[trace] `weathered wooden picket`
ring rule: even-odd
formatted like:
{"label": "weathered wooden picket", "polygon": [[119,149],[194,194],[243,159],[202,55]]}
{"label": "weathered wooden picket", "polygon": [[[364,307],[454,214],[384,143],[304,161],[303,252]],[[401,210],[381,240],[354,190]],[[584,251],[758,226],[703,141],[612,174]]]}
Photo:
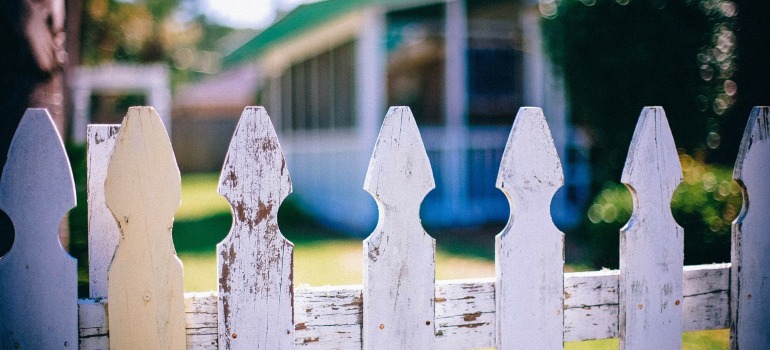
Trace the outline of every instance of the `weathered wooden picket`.
{"label": "weathered wooden picket", "polygon": [[218,246],[219,292],[182,293],[182,267],[174,253],[171,232],[174,211],[180,202],[180,179],[168,138],[157,114],[149,107],[131,108],[121,125],[91,125],[88,129],[88,183],[90,298],[77,300],[75,262],[55,243],[60,217],[75,204],[72,176],[62,144],[45,110],[28,110],[14,138],[0,185],[0,208],[11,217],[17,234],[11,251],[0,259],[0,349],[22,348],[142,349],[284,349],[294,347],[357,349],[428,348],[454,349],[479,347],[551,349],[562,347],[562,342],[620,337],[622,349],[681,348],[681,332],[731,327],[732,349],[770,349],[770,202],[770,186],[765,178],[770,168],[770,107],[756,107],[750,116],[733,176],[744,189],[744,208],[733,226],[732,264],[683,266],[683,232],[670,215],[670,199],[683,174],[663,108],[645,107],[637,124],[622,179],[632,192],[634,213],[621,232],[621,269],[563,274],[564,256],[563,235],[550,220],[550,201],[563,182],[561,166],[544,116],[539,108],[522,108],[513,124],[496,183],[509,200],[512,216],[496,240],[496,278],[435,282],[434,277],[435,242],[420,225],[419,209],[422,199],[434,186],[429,162],[410,109],[393,106],[386,116],[372,156],[364,187],[377,201],[381,219],[371,236],[364,241],[364,286],[293,288],[293,245],[281,235],[276,219],[279,205],[293,188],[278,139],[264,108],[246,107],[232,140],[218,190],[232,206],[234,221],[230,234]]}

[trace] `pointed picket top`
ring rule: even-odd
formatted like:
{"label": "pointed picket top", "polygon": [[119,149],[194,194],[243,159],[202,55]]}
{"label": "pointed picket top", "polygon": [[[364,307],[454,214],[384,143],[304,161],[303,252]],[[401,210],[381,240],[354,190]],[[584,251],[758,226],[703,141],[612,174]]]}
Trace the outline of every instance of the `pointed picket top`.
{"label": "pointed picket top", "polygon": [[676,149],[664,111],[661,107],[646,107],[642,112],[636,127],[621,181],[630,189],[633,200],[633,213],[625,227],[621,229],[620,246],[620,321],[619,328],[621,349],[666,349],[681,348],[682,332],[683,230],[674,220],[670,208],[672,194],[683,177]]}
{"label": "pointed picket top", "polygon": [[181,261],[176,257],[171,234],[174,212],[180,205],[181,179],[169,138],[158,114],[150,107],[131,107],[121,125],[109,164],[105,184],[105,202],[117,221],[121,231],[121,237],[108,272],[108,312],[110,331],[110,347],[117,349],[130,348],[185,349],[185,331],[183,277]]}
{"label": "pointed picket top", "polygon": [[540,108],[523,107],[518,112],[503,154],[496,186],[506,194],[510,204],[511,214],[508,224],[496,238],[496,337],[498,349],[512,349],[524,344],[531,348],[544,349],[561,349],[563,345],[563,274],[564,256],[563,233],[553,224],[550,213],[550,203],[557,189],[563,185],[564,180],[561,164],[547,122]]}
{"label": "pointed picket top", "polygon": [[409,214],[419,214],[419,206],[426,194],[435,188],[435,184],[428,157],[412,113],[409,107],[391,107],[384,120],[369,165],[364,184],[364,189],[374,197],[378,203],[386,206],[398,203],[404,205],[417,208],[418,212]]}
{"label": "pointed picket top", "polygon": [[435,240],[424,231],[419,218],[419,209],[424,196],[435,186],[428,158],[411,111],[408,107],[391,107],[383,123],[369,166],[364,187],[376,199],[380,212],[378,224],[374,231],[364,242],[364,282],[363,292],[364,302],[362,340],[364,349],[383,349],[402,348],[431,349],[435,347],[434,323]]}
{"label": "pointed picket top", "polygon": [[[758,168],[755,163],[758,159],[765,161],[769,158],[755,158],[759,155],[764,155],[767,145],[770,145],[770,106],[756,106],[752,110],[748,120],[741,143],[733,173],[733,179],[741,182],[745,184],[746,181],[761,180],[750,177],[755,174],[749,172],[751,172]],[[760,145],[759,150],[754,146]],[[761,170],[768,170],[765,168],[759,168]]]}
{"label": "pointed picket top", "polygon": [[77,291],[77,261],[65,252],[59,241],[59,225],[67,211],[76,205],[75,189],[70,164],[60,137],[46,109],[28,109],[21,120],[10,146],[0,185],[0,207],[10,218],[14,225],[15,237],[10,251],[0,258],[0,331],[0,348],[41,349],[77,348],[78,344]]}
{"label": "pointed picket top", "polygon": [[536,107],[522,107],[518,112],[508,139],[503,155],[496,183],[496,187],[502,190],[516,205],[512,207],[512,217],[516,210],[529,210],[533,204],[531,200],[540,200],[536,205],[545,205],[548,210],[537,212],[538,216],[544,214],[550,216],[550,203],[554,194],[564,183],[563,170],[545,117],[541,109]]}
{"label": "pointed picket top", "polygon": [[770,286],[766,281],[770,280],[770,253],[770,218],[767,214],[767,208],[770,208],[770,185],[767,178],[770,167],[770,107],[754,107],[748,120],[735,165],[733,177],[743,189],[743,207],[740,215],[733,223],[731,290],[731,341],[732,349],[770,349],[770,316]]}
{"label": "pointed picket top", "polygon": [[[46,109],[30,108],[25,113],[17,128],[10,147],[7,160],[3,173],[0,201],[0,205],[17,226],[27,224],[21,220],[32,219],[30,224],[41,219],[48,219],[57,226],[65,214],[76,205],[76,200],[73,176],[63,143],[49,114]],[[58,235],[50,236],[45,232],[30,232],[17,238],[15,242],[40,241],[58,241]]]}
{"label": "pointed picket top", "polygon": [[682,179],[682,170],[675,144],[668,123],[663,107],[644,107],[635,129],[622,175],[621,182],[633,188],[639,196],[655,195],[659,193],[658,188],[662,190],[659,195],[667,197],[662,199],[670,202],[671,197]]}
{"label": "pointed picket top", "polygon": [[286,164],[276,133],[268,115],[263,107],[247,107],[243,112],[231,141],[220,179],[218,192],[227,199],[232,208],[234,220],[230,233],[217,247],[217,256],[219,284],[219,345],[227,349],[286,349],[294,347],[293,296],[293,244],[284,238],[278,227],[277,216],[280,204],[293,189]]}
{"label": "pointed picket top", "polygon": [[120,230],[115,219],[105,204],[104,186],[108,165],[117,137],[120,125],[96,124],[87,125],[87,155],[88,231],[89,279],[89,294],[91,298],[107,297],[107,278],[108,270],[120,237]]}

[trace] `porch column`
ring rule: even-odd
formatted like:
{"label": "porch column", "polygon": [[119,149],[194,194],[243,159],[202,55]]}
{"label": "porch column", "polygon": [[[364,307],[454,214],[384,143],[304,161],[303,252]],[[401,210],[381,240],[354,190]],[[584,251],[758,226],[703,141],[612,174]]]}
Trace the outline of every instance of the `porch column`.
{"label": "porch column", "polygon": [[[524,81],[523,101],[524,105],[541,107],[548,122],[557,152],[561,160],[565,176],[565,188],[575,180],[572,169],[575,165],[569,162],[567,155],[571,128],[569,123],[566,94],[562,78],[543,51],[541,28],[541,17],[537,4],[526,6],[521,13],[520,18],[524,42],[523,51]],[[576,225],[579,217],[575,203],[571,203],[567,196],[567,191],[559,190],[553,198],[553,205],[561,209],[553,212],[553,218],[555,222],[567,225]]]}
{"label": "porch column", "polygon": [[157,73],[160,75],[155,75],[152,84],[145,90],[147,95],[147,101],[149,106],[153,106],[160,117],[170,138],[172,138],[172,134],[171,129],[172,125],[171,108],[170,102],[171,100],[171,94],[169,88],[168,89],[169,84],[167,72],[163,70],[163,73]]}
{"label": "porch column", "polygon": [[72,131],[71,135],[73,142],[85,145],[87,136],[86,133],[87,124],[90,122],[89,118],[91,91],[92,93],[90,86],[86,86],[79,84],[73,88],[72,97],[73,95],[73,110]]}
{"label": "porch column", "polygon": [[465,0],[451,0],[446,2],[445,25],[445,99],[446,122],[444,145],[442,154],[443,172],[442,176],[443,182],[437,186],[443,186],[447,208],[455,220],[464,220],[461,216],[464,204],[467,200],[467,181],[466,177],[467,147],[468,79],[467,54],[467,17]]}
{"label": "porch column", "polygon": [[[352,180],[356,182],[356,186],[359,190],[364,182],[365,174],[381,125],[387,111],[386,101],[387,71],[386,22],[384,9],[375,7],[366,11],[364,23],[361,27],[356,39],[354,55],[354,83],[355,113],[354,117],[359,146],[362,151],[358,153],[355,169],[363,170],[355,173]],[[357,208],[359,217],[376,222],[377,214],[377,208],[371,196],[364,191],[356,191],[352,202],[371,204]]]}
{"label": "porch column", "polygon": [[[385,46],[385,37],[386,23],[383,9],[370,9],[366,15],[365,25],[361,26],[355,48],[355,108],[356,112],[355,123],[363,149],[372,149],[378,134],[380,125],[387,111],[386,100],[387,71],[387,54]],[[367,162],[370,155],[367,153]]]}

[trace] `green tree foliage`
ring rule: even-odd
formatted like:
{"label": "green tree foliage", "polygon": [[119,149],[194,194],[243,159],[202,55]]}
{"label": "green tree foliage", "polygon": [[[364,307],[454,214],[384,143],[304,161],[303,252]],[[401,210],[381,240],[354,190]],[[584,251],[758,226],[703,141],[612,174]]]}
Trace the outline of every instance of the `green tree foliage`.
{"label": "green tree foliage", "polygon": [[770,11],[770,1],[762,0],[734,0],[737,6],[738,13],[736,17],[735,32],[737,37],[736,62],[737,68],[733,80],[736,84],[737,91],[735,104],[724,116],[724,121],[721,125],[720,135],[723,141],[722,146],[710,152],[709,159],[725,164],[730,164],[734,161],[747,119],[753,106],[770,104],[770,69],[767,62],[770,55],[770,23],[767,19],[767,15]]}
{"label": "green tree foliage", "polygon": [[619,229],[631,214],[630,194],[618,181],[638,115],[644,105],[661,105],[665,108],[676,143],[681,153],[685,179],[674,197],[672,210],[677,221],[685,230],[685,259],[688,264],[729,260],[730,222],[739,211],[741,196],[730,176],[746,121],[752,106],[770,104],[770,70],[766,62],[770,54],[770,22],[765,18],[770,11],[770,1],[762,0],[539,0],[540,10],[545,19],[543,29],[548,54],[564,78],[569,96],[571,120],[589,136],[594,191],[598,194],[591,205],[582,225],[566,238],[577,243],[588,242],[596,266],[617,267]]}
{"label": "green tree foliage", "polygon": [[180,0],[159,1],[155,0],[128,2],[112,0],[83,0],[81,19],[81,60],[83,64],[91,65],[111,61],[152,62],[165,59],[160,27],[164,20],[177,5]]}
{"label": "green tree foliage", "polygon": [[195,8],[196,0],[137,0],[133,1],[107,0],[83,0],[80,37],[81,43],[81,65],[93,65],[115,61],[143,63],[164,62],[176,68],[172,71],[172,81],[173,85],[196,78],[204,74],[216,73],[219,69],[222,54],[218,43],[220,39],[234,30],[210,21]]}
{"label": "green tree foliage", "polygon": [[[680,155],[683,171],[683,182],[676,190],[673,196],[671,207],[674,218],[684,228],[685,252],[685,264],[697,264],[730,261],[731,222],[736,218],[741,208],[741,190],[738,184],[731,179],[732,171],[729,167],[709,165],[687,155]],[[616,268],[618,264],[619,229],[628,221],[632,212],[632,204],[630,192],[621,184],[608,183],[599,193],[588,211],[588,218],[592,224],[586,226],[589,234],[589,239],[596,267],[609,267]]]}
{"label": "green tree foliage", "polygon": [[735,83],[732,79],[736,70],[735,59],[736,38],[733,31],[737,8],[733,2],[718,0],[568,0],[558,1],[541,1],[541,12],[546,18],[544,28],[548,52],[563,74],[571,103],[571,119],[576,125],[585,129],[591,140],[591,158],[594,171],[594,184],[618,180],[638,115],[644,105],[663,105],[678,147],[689,153],[720,147],[720,124],[724,122],[724,116],[735,101]]}

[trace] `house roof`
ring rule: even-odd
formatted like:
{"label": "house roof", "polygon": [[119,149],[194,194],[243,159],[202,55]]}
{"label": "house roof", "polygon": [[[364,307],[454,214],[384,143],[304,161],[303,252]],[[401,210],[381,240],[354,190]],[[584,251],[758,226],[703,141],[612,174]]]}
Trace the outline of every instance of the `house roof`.
{"label": "house roof", "polygon": [[245,44],[225,57],[223,61],[224,65],[229,66],[258,57],[273,45],[297,36],[315,27],[345,14],[351,11],[371,6],[398,7],[405,7],[442,2],[441,0],[327,0],[300,5],[271,26],[259,33]]}

